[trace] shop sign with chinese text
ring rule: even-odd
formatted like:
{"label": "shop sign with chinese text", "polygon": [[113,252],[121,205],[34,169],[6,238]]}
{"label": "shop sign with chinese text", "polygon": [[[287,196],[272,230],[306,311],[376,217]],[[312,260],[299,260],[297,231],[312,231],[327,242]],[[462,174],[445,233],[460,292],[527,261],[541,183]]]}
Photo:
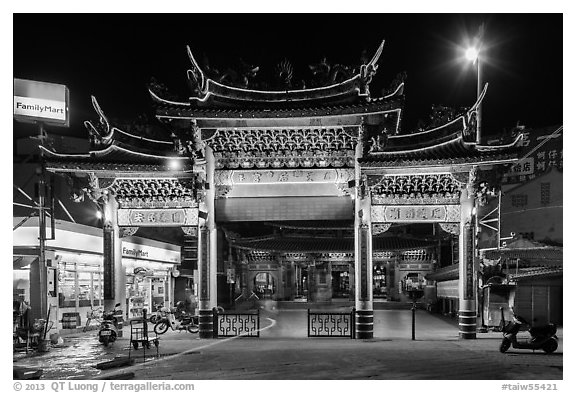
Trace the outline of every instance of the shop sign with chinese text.
{"label": "shop sign with chinese text", "polygon": [[522,130],[523,136],[522,147],[526,153],[531,152],[529,156],[512,166],[508,172],[504,174],[503,181],[504,184],[522,183],[530,180],[548,171],[550,168],[555,167],[562,171],[563,165],[563,131],[555,132],[557,128],[542,128],[544,129]]}

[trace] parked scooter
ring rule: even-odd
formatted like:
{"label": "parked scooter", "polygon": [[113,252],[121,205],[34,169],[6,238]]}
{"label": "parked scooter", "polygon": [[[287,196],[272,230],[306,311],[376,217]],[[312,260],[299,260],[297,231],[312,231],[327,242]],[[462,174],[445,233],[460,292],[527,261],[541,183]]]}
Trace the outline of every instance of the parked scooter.
{"label": "parked scooter", "polygon": [[154,332],[159,335],[163,334],[170,328],[174,331],[181,331],[185,330],[191,333],[197,333],[199,330],[198,322],[198,318],[195,316],[184,314],[177,318],[174,310],[171,310],[167,308],[163,308],[162,312],[166,313],[166,317],[165,317],[158,321],[154,327]]}
{"label": "parked scooter", "polygon": [[120,305],[120,303],[117,303],[112,311],[104,312],[102,317],[102,321],[99,328],[98,334],[99,342],[105,346],[116,341],[118,334],[118,330],[117,309]]}
{"label": "parked scooter", "polygon": [[[556,325],[552,323],[546,326],[538,327],[531,327],[529,323],[521,317],[516,315],[512,312],[513,321],[509,322],[503,329],[503,333],[504,337],[499,348],[500,352],[504,353],[511,347],[518,349],[531,349],[533,350],[540,349],[549,354],[554,352],[558,347],[558,338],[556,335],[557,329]],[[522,326],[527,326],[531,337],[530,339],[518,341],[517,339],[517,335]],[[503,309],[502,310],[502,320],[504,320]]]}
{"label": "parked scooter", "polygon": [[159,305],[156,305],[156,312],[150,316],[149,321],[153,324],[155,324],[167,316],[167,313],[163,311],[164,307],[163,308],[161,304],[157,304]]}

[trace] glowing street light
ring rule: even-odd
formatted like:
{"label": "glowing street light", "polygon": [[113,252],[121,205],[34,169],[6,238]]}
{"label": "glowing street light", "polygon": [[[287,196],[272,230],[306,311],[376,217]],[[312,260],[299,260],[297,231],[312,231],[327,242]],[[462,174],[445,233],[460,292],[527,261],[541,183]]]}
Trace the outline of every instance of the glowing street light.
{"label": "glowing street light", "polygon": [[472,62],[473,63],[477,60],[479,55],[479,51],[475,48],[473,47],[471,47],[466,50],[465,55],[466,59]]}
{"label": "glowing street light", "polygon": [[101,217],[103,216],[101,211],[99,210],[97,210],[96,214],[96,218],[99,219],[103,218]]}
{"label": "glowing street light", "polygon": [[[481,25],[478,33],[474,40],[474,46],[468,47],[465,51],[465,58],[473,64],[476,63],[477,75],[477,98],[479,98],[481,94],[482,90],[481,57],[481,51],[482,43],[484,32],[484,25]],[[476,120],[477,124],[476,143],[480,144],[481,132],[481,103],[479,103],[477,109],[477,113]]]}

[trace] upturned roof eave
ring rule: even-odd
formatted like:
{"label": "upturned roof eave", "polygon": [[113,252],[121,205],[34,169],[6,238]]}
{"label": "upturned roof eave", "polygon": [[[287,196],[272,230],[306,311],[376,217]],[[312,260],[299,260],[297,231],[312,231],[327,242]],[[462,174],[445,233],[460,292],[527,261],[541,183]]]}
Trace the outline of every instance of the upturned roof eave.
{"label": "upturned roof eave", "polygon": [[357,117],[375,115],[385,115],[395,112],[399,114],[403,109],[403,99],[399,98],[388,101],[374,101],[359,103],[328,106],[281,108],[248,108],[209,108],[195,107],[183,108],[165,107],[156,109],[156,118],[161,121],[166,120],[233,120],[231,121],[258,119],[268,120],[272,119],[279,120],[285,119],[304,118]]}
{"label": "upturned roof eave", "polygon": [[213,96],[226,98],[234,100],[258,102],[275,102],[298,101],[327,100],[342,94],[355,94],[359,96],[368,96],[368,86],[372,77],[378,68],[377,64],[383,49],[384,44],[383,40],[372,58],[368,63],[361,66],[358,72],[347,80],[330,85],[307,89],[276,91],[259,90],[235,87],[223,84],[207,77],[195,58],[190,47],[186,47],[188,56],[192,67],[187,73],[188,78],[192,85],[197,86],[196,97],[190,97],[190,101],[205,102]]}
{"label": "upturned roof eave", "polygon": [[63,160],[75,160],[98,159],[102,159],[116,153],[121,153],[127,156],[132,156],[135,158],[143,158],[161,160],[172,159],[185,161],[190,159],[189,157],[169,153],[175,153],[172,151],[165,151],[164,154],[155,154],[151,151],[146,149],[138,149],[137,147],[118,142],[114,142],[102,149],[95,150],[91,150],[85,153],[61,153],[48,149],[43,146],[39,146],[45,157]]}

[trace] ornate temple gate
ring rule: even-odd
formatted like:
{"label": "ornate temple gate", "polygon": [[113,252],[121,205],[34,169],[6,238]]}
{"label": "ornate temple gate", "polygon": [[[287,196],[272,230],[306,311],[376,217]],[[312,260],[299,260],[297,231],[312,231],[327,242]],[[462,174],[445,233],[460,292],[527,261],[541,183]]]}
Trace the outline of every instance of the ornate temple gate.
{"label": "ornate temple gate", "polygon": [[[315,81],[312,89],[292,89],[292,65],[283,63],[283,73],[276,91],[250,85],[253,75],[246,75],[233,86],[204,74],[188,47],[191,68],[187,73],[191,95],[181,101],[175,101],[162,84],[152,83],[149,90],[156,107],[156,116],[170,132],[162,141],[128,133],[111,126],[95,101],[94,106],[100,117],[99,124],[86,123],[93,145],[89,154],[61,154],[45,149],[49,171],[75,173],[73,188],[87,191],[91,197],[104,205],[105,270],[108,304],[121,290],[122,283],[116,278],[121,267],[119,248],[120,229],[147,226],[181,226],[189,236],[198,236],[200,338],[214,338],[213,309],[217,306],[218,224],[228,222],[303,220],[354,220],[355,338],[369,339],[374,336],[372,280],[373,235],[387,230],[395,223],[436,223],[447,232],[459,236],[460,284],[460,337],[475,338],[476,322],[474,228],[474,207],[478,196],[482,197],[499,182],[481,183],[477,177],[482,168],[489,172],[500,165],[515,162],[522,134],[505,146],[482,146],[477,141],[477,109],[486,91],[486,87],[471,108],[440,127],[413,133],[400,133],[404,83],[402,78],[396,79],[382,97],[370,97],[369,85],[378,68],[378,61],[383,49],[383,41],[371,60],[355,67],[338,67],[344,72],[339,79]],[[243,281],[249,273],[241,260]],[[176,159],[177,167],[170,165]]]}

